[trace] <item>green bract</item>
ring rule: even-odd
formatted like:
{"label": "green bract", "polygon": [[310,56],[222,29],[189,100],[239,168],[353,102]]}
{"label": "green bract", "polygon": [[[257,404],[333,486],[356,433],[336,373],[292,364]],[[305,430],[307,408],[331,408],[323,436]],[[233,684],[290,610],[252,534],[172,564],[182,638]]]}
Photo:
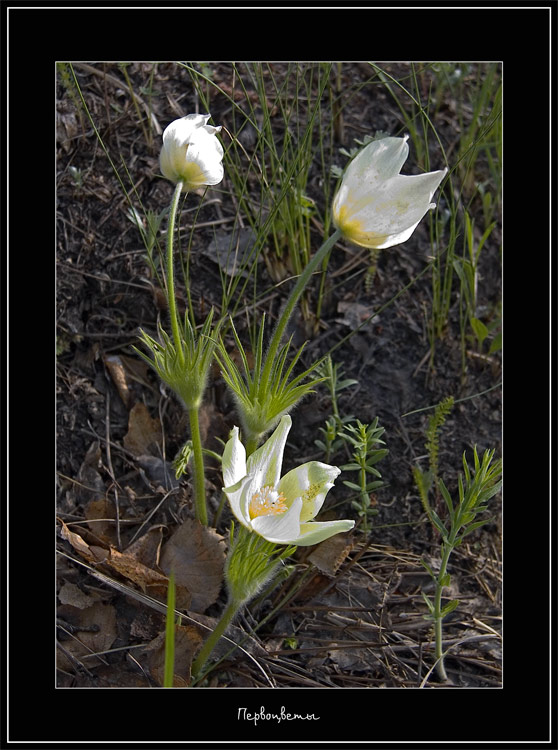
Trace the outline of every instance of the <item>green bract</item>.
{"label": "green bract", "polygon": [[231,320],[231,328],[242,363],[242,370],[238,367],[221,341],[217,358],[221,366],[222,374],[232,393],[237,405],[246,444],[249,448],[248,453],[255,449],[266,435],[277,426],[281,417],[289,412],[300,399],[312,392],[313,386],[324,379],[313,377],[311,368],[292,377],[293,371],[302,353],[304,345],[296,352],[291,362],[287,364],[287,359],[293,336],[279,348],[280,335],[275,339],[276,349],[270,348],[264,357],[264,341],[265,315],[263,315],[258,336],[253,347],[255,364],[251,369],[243,347]]}
{"label": "green bract", "polygon": [[224,450],[222,464],[224,491],[228,498],[235,517],[247,528],[273,543],[306,546],[318,543],[336,534],[353,529],[354,521],[349,519],[326,522],[316,522],[312,520],[322,507],[325,497],[340,472],[339,468],[315,461],[306,463],[281,476],[282,461],[287,438],[292,422],[289,415],[284,415],[275,431],[265,443],[247,458],[245,449],[239,438],[239,427],[234,427]]}
{"label": "green bract", "polygon": [[201,405],[215,346],[211,331],[213,310],[211,310],[199,334],[194,330],[186,315],[181,329],[178,347],[159,324],[158,329],[160,341],[156,340],[142,330],[140,340],[150,351],[151,357],[134,347],[135,351],[156,371],[161,379],[171,387],[180,398],[187,410],[198,408]]}
{"label": "green bract", "polygon": [[358,153],[345,170],[341,185],[333,201],[333,214],[335,226],[340,230],[345,238],[358,245],[374,249],[382,249],[406,242],[429,209],[436,206],[430,201],[448,169],[416,175],[406,176],[399,174],[409,152],[406,135],[404,138],[387,137],[371,142]]}

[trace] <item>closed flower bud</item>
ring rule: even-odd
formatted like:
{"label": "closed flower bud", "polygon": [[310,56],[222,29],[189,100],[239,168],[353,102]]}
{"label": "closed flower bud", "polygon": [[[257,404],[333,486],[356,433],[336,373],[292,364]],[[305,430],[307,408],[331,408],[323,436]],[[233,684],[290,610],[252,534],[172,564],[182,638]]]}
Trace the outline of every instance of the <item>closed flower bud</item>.
{"label": "closed flower bud", "polygon": [[221,131],[221,126],[217,127],[207,125],[210,115],[193,114],[174,121],[167,126],[163,133],[163,144],[160,155],[160,165],[162,174],[168,179],[176,183],[183,181],[183,192],[199,188],[205,185],[216,185],[223,179],[223,148],[215,134]]}
{"label": "closed flower bud", "polygon": [[341,185],[333,201],[333,215],[335,225],[347,240],[364,247],[375,249],[383,249],[405,242],[412,234],[428,210],[435,207],[431,200],[448,169],[416,175],[406,176],[399,173],[409,153],[406,135],[404,138],[388,137],[373,141],[363,148],[350,163],[345,171]]}

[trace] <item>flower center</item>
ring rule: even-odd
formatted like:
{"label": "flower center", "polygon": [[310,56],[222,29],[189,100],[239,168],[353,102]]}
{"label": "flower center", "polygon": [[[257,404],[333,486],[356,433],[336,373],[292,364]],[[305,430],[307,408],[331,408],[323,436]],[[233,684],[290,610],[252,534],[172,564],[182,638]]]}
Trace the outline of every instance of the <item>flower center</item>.
{"label": "flower center", "polygon": [[263,487],[255,492],[250,500],[249,509],[250,518],[252,519],[257,517],[284,513],[288,509],[286,503],[286,498],[269,485]]}

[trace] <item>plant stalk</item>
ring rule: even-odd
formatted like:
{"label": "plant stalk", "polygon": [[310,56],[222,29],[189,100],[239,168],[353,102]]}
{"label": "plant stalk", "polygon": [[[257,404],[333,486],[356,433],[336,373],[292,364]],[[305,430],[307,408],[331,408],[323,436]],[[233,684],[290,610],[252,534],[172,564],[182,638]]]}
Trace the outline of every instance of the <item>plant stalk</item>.
{"label": "plant stalk", "polygon": [[437,666],[437,670],[439,677],[442,681],[447,681],[448,679],[444,664],[444,657],[442,643],[442,626],[443,618],[441,614],[442,608],[442,591],[444,587],[441,583],[446,576],[448,561],[454,545],[454,539],[452,538],[443,543],[443,551],[440,568],[436,582],[436,588],[434,605],[435,631],[435,655]]}
{"label": "plant stalk", "polygon": [[175,588],[174,573],[172,569],[169,578],[167,597],[166,629],[165,632],[165,650],[164,673],[164,687],[167,688],[173,687],[174,681],[175,643]]}
{"label": "plant stalk", "polygon": [[271,373],[286,327],[295,307],[311,276],[324,260],[335,244],[341,236],[341,231],[336,229],[330,237],[319,249],[306,266],[300,275],[294,287],[280,316],[271,340],[261,378],[261,382],[265,384],[269,382]]}
{"label": "plant stalk", "polygon": [[231,623],[242,604],[231,599],[228,604],[216,626],[202,646],[200,651],[192,665],[191,671],[193,680],[197,680],[203,667],[214,648]]}
{"label": "plant stalk", "polygon": [[200,432],[199,417],[199,407],[193,407],[188,410],[188,414],[192,444],[194,473],[194,501],[196,518],[202,525],[208,525],[208,520],[205,493],[205,475],[203,451]]}
{"label": "plant stalk", "polygon": [[176,185],[171,203],[168,222],[166,251],[167,250],[166,264],[167,280],[167,295],[170,319],[173,336],[177,353],[179,357],[180,365],[183,366],[185,361],[183,346],[177,315],[174,282],[174,241],[175,223],[179,200],[182,191],[183,181],[179,181]]}

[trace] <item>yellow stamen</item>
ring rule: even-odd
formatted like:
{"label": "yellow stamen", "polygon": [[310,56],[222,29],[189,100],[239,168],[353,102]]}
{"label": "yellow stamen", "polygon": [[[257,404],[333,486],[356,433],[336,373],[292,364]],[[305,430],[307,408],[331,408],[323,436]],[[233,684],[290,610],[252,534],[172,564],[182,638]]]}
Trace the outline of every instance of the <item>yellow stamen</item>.
{"label": "yellow stamen", "polygon": [[280,493],[274,490],[272,486],[267,485],[255,492],[250,500],[249,509],[250,519],[257,517],[283,513],[287,511],[286,498]]}

